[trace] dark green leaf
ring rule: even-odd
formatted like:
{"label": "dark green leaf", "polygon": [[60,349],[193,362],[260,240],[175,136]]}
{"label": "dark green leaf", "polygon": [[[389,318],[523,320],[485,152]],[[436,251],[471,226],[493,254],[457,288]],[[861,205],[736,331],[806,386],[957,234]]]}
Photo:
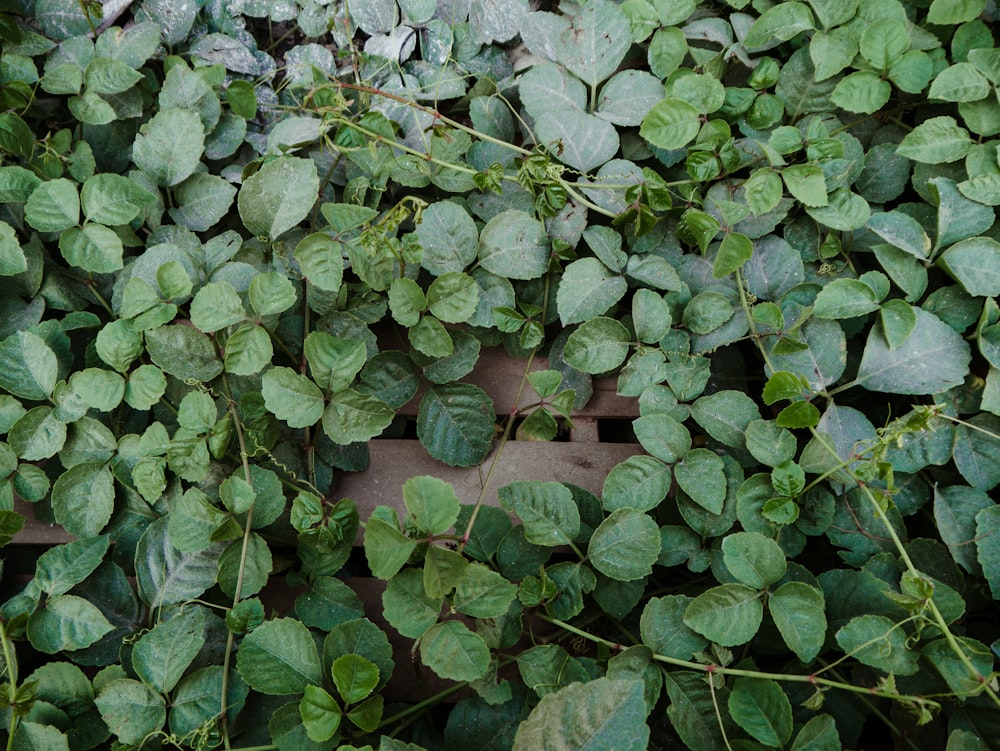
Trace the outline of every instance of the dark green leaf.
{"label": "dark green leaf", "polygon": [[587,683],[575,683],[544,697],[518,729],[513,746],[514,751],[566,751],[585,748],[594,751],[639,751],[648,748],[649,728],[645,723],[646,705],[644,698],[644,683],[640,680],[616,680],[608,678],[600,678]]}
{"label": "dark green leaf", "polygon": [[318,685],[322,682],[321,665],[315,642],[307,628],[297,621],[289,618],[279,618],[263,624],[246,636],[237,651],[236,668],[250,687],[264,694],[288,694],[301,693],[308,684]]}

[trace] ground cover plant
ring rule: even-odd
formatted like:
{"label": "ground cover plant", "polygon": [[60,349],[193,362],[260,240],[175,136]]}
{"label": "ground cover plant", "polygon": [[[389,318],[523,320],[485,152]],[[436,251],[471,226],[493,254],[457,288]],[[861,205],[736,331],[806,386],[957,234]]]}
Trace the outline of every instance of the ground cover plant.
{"label": "ground cover plant", "polygon": [[[1000,203],[1000,55],[993,33],[998,8],[986,0],[594,0],[553,4],[412,0],[145,0],[113,7],[46,0],[0,5],[0,516],[4,543],[21,528],[16,498],[76,538],[45,550],[19,579],[8,546],[0,618],[6,748],[515,749],[996,748],[999,739],[1000,563],[1000,242],[994,207]],[[491,465],[509,440],[552,440],[590,396],[593,375],[612,375],[641,411],[630,427],[644,452],[613,467],[599,496],[556,481],[491,485]],[[367,512],[327,491],[335,474],[365,469],[368,440],[408,429],[396,412],[422,389],[415,436],[444,465],[483,468],[481,502],[463,506],[447,482],[419,474],[399,488],[407,514],[385,505]],[[382,690],[402,666],[351,586],[352,574],[385,580],[381,617],[413,646],[413,659],[454,686],[415,705],[385,701]],[[483,389],[465,380],[484,347],[502,347],[522,361],[531,407],[500,417]],[[302,588],[293,609],[274,612],[266,592],[275,584]]]}

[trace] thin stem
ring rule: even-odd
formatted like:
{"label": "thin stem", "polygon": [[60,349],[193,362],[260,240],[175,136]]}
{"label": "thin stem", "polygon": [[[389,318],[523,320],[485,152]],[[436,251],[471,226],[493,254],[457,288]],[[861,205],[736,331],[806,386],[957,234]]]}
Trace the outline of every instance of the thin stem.
{"label": "thin stem", "polygon": [[15,705],[17,694],[17,665],[5,627],[4,622],[0,619],[0,642],[2,646],[6,669],[8,676],[8,703],[10,707],[10,722],[6,747],[6,751],[12,750],[19,718]]}
{"label": "thin stem", "polygon": [[[235,635],[232,630],[227,630],[227,638],[224,657],[221,684],[220,707],[220,721],[222,728],[224,746],[227,750],[232,748],[229,736],[227,705],[229,682],[229,672],[234,645]],[[225,373],[222,373],[223,380],[227,393],[227,406],[232,418],[239,446],[245,481],[252,487],[252,477],[242,424],[232,396],[232,391]],[[237,606],[240,600],[252,527],[253,505],[247,511],[242,542],[238,572],[233,599],[233,608]]]}
{"label": "thin stem", "polygon": [[[772,680],[782,682],[804,683],[838,689],[868,696],[876,696],[901,702],[925,705],[940,709],[939,703],[922,696],[902,694],[824,678],[811,674],[768,673],[768,672],[709,665],[670,657],[654,653],[651,658],[655,661],[699,672]],[[626,648],[618,643],[607,640],[575,627],[570,624],[542,613],[535,613],[536,617],[583,638],[605,646],[613,651],[622,651]]]}

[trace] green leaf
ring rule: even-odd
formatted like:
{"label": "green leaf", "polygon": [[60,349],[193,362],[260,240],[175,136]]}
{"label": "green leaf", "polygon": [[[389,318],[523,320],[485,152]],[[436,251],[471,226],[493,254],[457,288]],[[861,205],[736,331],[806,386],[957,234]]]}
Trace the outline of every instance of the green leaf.
{"label": "green leaf", "polygon": [[329,292],[337,292],[342,282],[344,262],[341,250],[341,244],[323,233],[314,233],[303,238],[296,246],[294,253],[295,258],[299,263],[305,277],[320,289]]}
{"label": "green leaf", "polygon": [[978,512],[975,517],[975,524],[976,560],[981,567],[985,578],[995,599],[1000,592],[1000,506],[990,505]]}
{"label": "green leaf", "polygon": [[982,412],[965,423],[959,424],[956,429],[953,451],[955,463],[960,473],[972,486],[984,491],[992,490],[1000,481],[1000,443],[995,436],[1000,435],[1000,417]]}
{"label": "green leaf", "polygon": [[774,540],[756,532],[738,532],[727,535],[722,542],[723,562],[731,574],[740,582],[756,589],[763,589],[778,581],[785,573],[786,565],[785,556],[780,546]]}
{"label": "green leaf", "polygon": [[586,105],[587,95],[586,90],[581,81],[567,72],[562,66],[546,63],[533,66],[523,74],[519,87],[519,93],[525,109],[534,119],[552,110],[572,110],[583,111]]}
{"label": "green leaf", "polygon": [[944,391],[962,383],[968,371],[970,356],[969,346],[956,331],[932,314],[916,308],[916,324],[906,342],[892,349],[879,325],[873,328],[868,337],[858,372],[857,383],[872,391],[903,394],[928,394]]}
{"label": "green leaf", "polygon": [[632,317],[638,341],[645,343],[657,343],[668,334],[673,322],[670,307],[661,295],[651,289],[640,289],[635,291],[632,301]]}
{"label": "green leaf", "polygon": [[110,540],[106,535],[81,538],[47,550],[39,557],[35,565],[35,584],[50,597],[64,594],[83,581],[100,565],[108,548]]}
{"label": "green leaf", "polygon": [[724,646],[736,646],[748,642],[757,632],[763,619],[763,606],[757,591],[742,584],[723,584],[710,589],[697,596],[686,608],[683,620],[686,625],[710,640]]}
{"label": "green leaf", "polygon": [[371,694],[379,682],[379,669],[374,663],[356,654],[347,654],[339,657],[333,662],[332,673],[334,684],[345,704],[354,704],[361,701]]}
{"label": "green leaf", "polygon": [[698,448],[689,452],[674,468],[674,477],[679,487],[697,504],[713,514],[721,514],[725,501],[727,489],[726,477],[723,471],[724,463],[721,457],[708,449]]}
{"label": "green leaf", "polygon": [[202,287],[191,302],[191,321],[197,328],[206,333],[213,333],[229,326],[244,322],[247,317],[242,301],[234,288],[227,282],[211,282]]}
{"label": "green leaf", "polygon": [[649,574],[660,553],[660,538],[658,526],[649,515],[635,508],[623,508],[612,511],[595,530],[588,545],[588,558],[596,570],[617,581],[633,581]]}
{"label": "green leaf", "polygon": [[571,263],[564,269],[557,294],[557,307],[563,325],[579,323],[604,314],[623,297],[627,289],[627,284],[624,278],[615,274],[596,258],[581,258]]}
{"label": "green leaf", "polygon": [[364,545],[366,558],[373,575],[382,579],[392,579],[407,561],[418,543],[404,535],[395,527],[380,518],[373,517],[365,524]]}
{"label": "green leaf", "polygon": [[420,319],[420,315],[427,307],[427,300],[422,288],[413,280],[405,277],[393,279],[388,292],[388,304],[394,320],[402,326],[413,327]]}
{"label": "green leaf", "polygon": [[445,322],[458,324],[468,321],[476,311],[479,298],[479,289],[474,279],[463,272],[445,272],[434,280],[430,285],[427,292],[427,305],[432,315]]}
{"label": "green leaf", "polygon": [[760,418],[760,411],[755,402],[745,392],[733,390],[722,390],[710,395],[701,397],[691,405],[690,410],[692,418],[713,438],[730,447],[741,448],[745,447],[745,432],[749,423]]}
{"label": "green leaf", "polygon": [[940,25],[955,25],[972,21],[979,17],[985,7],[985,0],[933,0],[928,11],[927,22]]}
{"label": "green leaf", "polygon": [[668,150],[679,149],[685,146],[697,136],[701,128],[701,113],[689,103],[680,99],[667,97],[652,107],[643,120],[640,129],[640,135],[653,146]]}
{"label": "green leaf", "polygon": [[72,227],[62,233],[59,240],[60,251],[68,263],[91,273],[110,273],[123,267],[123,244],[117,234],[103,225],[87,223],[82,228]]}
{"label": "green leaf", "polygon": [[421,354],[431,358],[446,358],[454,353],[454,342],[447,328],[438,320],[432,316],[421,316],[407,333],[408,339],[415,350]]}
{"label": "green leaf", "polygon": [[819,223],[831,229],[839,231],[848,231],[859,229],[865,225],[871,214],[870,208],[865,199],[844,187],[834,190],[829,197],[829,204],[822,207],[806,207],[806,212]]}
{"label": "green leaf", "polygon": [[205,131],[202,122],[197,113],[189,109],[172,108],[160,110],[141,127],[133,145],[133,159],[138,167],[150,176],[160,187],[171,187],[179,184],[193,174],[199,163],[204,150]]}
{"label": "green leaf", "polygon": [[[429,597],[424,589],[422,572],[412,568],[401,571],[390,579],[382,596],[383,613],[386,621],[404,637],[418,639],[436,622],[441,611],[442,599]],[[369,524],[378,520],[372,519]]]}
{"label": "green leaf", "polygon": [[946,247],[966,238],[972,238],[989,230],[995,219],[994,210],[964,196],[954,182],[942,177],[928,180],[928,186],[931,199],[937,204],[937,235],[935,239],[935,249]]}
{"label": "green leaf", "polygon": [[5,112],[0,115],[0,149],[16,156],[30,157],[34,142],[34,136],[30,128],[21,117],[12,112]]}
{"label": "green leaf", "polygon": [[674,463],[682,459],[692,447],[692,439],[690,433],[680,422],[670,415],[665,413],[657,413],[642,416],[632,421],[633,429],[637,438],[644,449],[658,459],[668,463]]}
{"label": "green leaf", "polygon": [[937,263],[971,295],[991,297],[1000,295],[1000,243],[989,237],[971,237],[953,245],[942,254]]}
{"label": "green leaf", "polygon": [[830,28],[826,31],[816,31],[809,43],[809,54],[812,62],[815,67],[815,81],[819,82],[824,81],[839,73],[852,63],[858,52],[859,46],[857,38],[848,28],[840,27]]}
{"label": "green leaf", "polygon": [[305,625],[324,631],[328,631],[340,623],[364,616],[364,606],[357,594],[340,579],[329,576],[321,576],[314,580],[309,590],[298,596],[295,601],[295,613]]}
{"label": "green leaf", "polygon": [[313,160],[289,156],[281,156],[268,162],[243,182],[238,197],[238,210],[244,225],[253,234],[273,241],[307,217],[317,197],[320,182]]}
{"label": "green leaf", "polygon": [[310,427],[320,421],[324,414],[325,403],[322,392],[310,379],[284,366],[277,366],[265,372],[261,381],[261,393],[268,410],[294,428]]}
{"label": "green leaf", "polygon": [[512,747],[513,751],[565,751],[580,749],[592,751],[642,751],[647,748],[651,731],[645,721],[647,711],[643,681],[638,679],[618,680],[604,677],[585,683],[574,683],[544,697],[519,726]]}
{"label": "green leaf", "polygon": [[479,238],[478,255],[483,268],[493,274],[510,279],[534,279],[540,277],[548,267],[549,241],[543,224],[526,212],[514,209],[501,212],[490,219],[484,227]]}
{"label": "green leaf", "polygon": [[22,331],[8,337],[0,342],[0,386],[10,394],[27,400],[40,401],[46,399],[53,391],[58,375],[58,364],[55,354],[49,347],[45,340],[36,334],[26,331]]}
{"label": "green leaf", "polygon": [[496,418],[492,401],[482,389],[468,384],[454,383],[429,387],[421,402],[417,418],[417,433],[421,443],[432,457],[451,466],[476,466],[485,458],[492,446]]}
{"label": "green leaf", "polygon": [[899,211],[873,213],[867,223],[869,229],[894,247],[904,251],[922,260],[927,258],[931,248],[931,242],[923,228],[915,219]]}
{"label": "green leaf", "polygon": [[140,597],[146,604],[155,607],[184,601],[198,597],[217,582],[217,561],[222,545],[215,544],[193,551],[181,551],[174,546],[170,539],[167,518],[161,518],[148,526],[140,538],[135,555],[136,578]]}
{"label": "green leaf", "polygon": [[969,486],[958,485],[946,487],[934,487],[933,513],[942,541],[946,544],[956,563],[970,573],[978,572],[977,557],[974,542],[977,538],[977,526],[976,517],[981,511],[992,506],[993,502],[984,491]]}
{"label": "green leaf", "polygon": [[640,631],[642,643],[648,646],[657,654],[683,660],[689,660],[708,645],[707,640],[687,626],[683,620],[684,611],[694,598],[683,595],[670,595],[663,597],[654,597],[649,599],[643,611],[640,621]]}
{"label": "green leaf", "polygon": [[780,202],[783,191],[782,181],[778,173],[770,168],[761,168],[753,171],[743,185],[747,203],[753,213],[759,215],[768,213],[777,207]]}
{"label": "green leaf", "polygon": [[32,646],[37,650],[46,654],[53,654],[65,650],[76,650],[89,647],[114,629],[112,625],[95,605],[81,597],[65,594],[49,598],[42,607],[34,612],[28,620],[26,635]]}
{"label": "green leaf", "polygon": [[160,693],[172,691],[201,649],[205,642],[206,609],[198,606],[189,606],[167,620],[158,623],[134,644],[131,657],[133,669],[144,683]]}
{"label": "green leaf", "polygon": [[726,296],[718,292],[710,291],[703,291],[694,296],[685,307],[682,322],[692,333],[704,335],[713,332],[732,318],[736,312],[732,303]]}
{"label": "green leaf", "polygon": [[391,423],[395,416],[395,410],[382,400],[370,395],[361,393],[352,389],[344,389],[331,396],[322,415],[323,431],[335,444],[346,445],[360,441],[366,441],[378,435]]}
{"label": "green leaf", "polygon": [[200,382],[209,382],[222,372],[223,366],[211,341],[208,337],[190,326],[176,324],[159,327],[145,332],[147,350],[153,363],[166,373],[180,379],[193,379]]}
{"label": "green leaf", "polygon": [[142,213],[156,199],[153,195],[135,182],[123,176],[112,173],[100,173],[88,178],[82,186],[81,197],[83,212],[90,221],[112,226],[128,224]]}
{"label": "green leaf", "polygon": [[459,612],[477,618],[500,618],[505,614],[517,595],[517,586],[506,579],[500,574],[480,563],[472,563],[466,566],[457,583],[451,605]]}
{"label": "green leaf", "polygon": [[660,78],[644,71],[631,69],[618,72],[602,87],[597,106],[596,115],[618,126],[638,126],[648,112],[663,96],[663,87]]}
{"label": "green leaf", "polygon": [[951,102],[969,102],[984,99],[990,92],[992,88],[988,79],[969,62],[960,62],[946,68],[939,73],[932,83],[927,96],[932,99],[938,99]]}
{"label": "green leaf", "polygon": [[23,461],[38,461],[52,457],[63,448],[67,435],[67,428],[50,407],[40,406],[28,411],[12,426],[7,439],[11,449]]}
{"label": "green leaf", "polygon": [[773,47],[778,43],[792,39],[803,31],[815,29],[813,17],[809,7],[799,2],[784,2],[765,11],[752,25],[743,43],[748,49]]}
{"label": "green leaf", "polygon": [[789,192],[806,206],[813,207],[827,206],[828,200],[826,182],[821,168],[815,165],[794,165],[783,168],[781,175]]}
{"label": "green leaf", "polygon": [[869,114],[876,112],[887,104],[892,92],[892,86],[888,81],[882,80],[878,74],[872,71],[856,71],[838,82],[830,97],[833,102],[839,107],[850,112]]}
{"label": "green leaf", "polygon": [[224,366],[227,373],[244,376],[254,375],[270,363],[273,355],[273,348],[270,337],[263,327],[252,324],[246,324],[235,329],[226,341],[224,359]]}
{"label": "green leaf", "polygon": [[595,86],[616,71],[630,48],[632,40],[631,27],[627,17],[618,5],[608,0],[592,0],[573,16],[571,26],[552,40],[556,60],[588,85]]}
{"label": "green leaf", "polygon": [[203,232],[208,230],[228,215],[237,190],[230,182],[220,177],[204,173],[194,173],[174,189],[174,198],[177,205],[169,209],[170,216],[176,223],[193,231]]}
{"label": "green leaf", "polygon": [[440,201],[432,204],[423,211],[420,224],[415,228],[415,234],[423,250],[420,264],[434,275],[439,275],[449,272],[463,272],[477,257],[479,234],[475,224],[468,212],[456,203],[451,201]]}
{"label": "green leaf", "polygon": [[76,185],[66,178],[58,178],[40,183],[32,192],[24,206],[24,216],[29,225],[40,232],[60,232],[76,225],[79,221],[80,203]]}
{"label": "green leaf", "polygon": [[0,221],[0,276],[13,276],[22,273],[27,270],[27,260],[18,242],[13,228],[4,221]]}
{"label": "green leaf", "polygon": [[723,278],[740,269],[753,255],[753,244],[749,237],[741,233],[735,232],[727,232],[721,243],[713,265],[713,277],[718,278]]}
{"label": "green leaf", "polygon": [[821,318],[836,319],[850,318],[865,315],[879,309],[879,301],[875,291],[868,285],[856,279],[843,278],[834,280],[824,286],[817,296],[814,305],[814,315]]}
{"label": "green leaf", "polygon": [[103,720],[122,743],[131,744],[140,744],[150,735],[162,730],[167,720],[167,714],[164,697],[142,683],[131,679],[122,678],[112,681],[103,686],[94,702]]}
{"label": "green leaf", "polygon": [[580,514],[571,492],[565,485],[555,482],[517,481],[497,490],[501,505],[506,511],[516,513],[524,525],[524,536],[530,543],[549,547],[569,544],[574,541],[580,531]]}
{"label": "green leaf", "polygon": [[338,337],[319,331],[313,331],[307,335],[304,344],[304,350],[313,378],[317,384],[333,392],[340,391],[347,388],[365,365],[367,357],[367,350],[364,342],[357,339]]}
{"label": "green leaf", "polygon": [[28,720],[22,720],[17,726],[17,732],[13,739],[10,751],[70,751],[68,737],[53,725],[44,725]]}
{"label": "green leaf", "polygon": [[822,648],[825,640],[827,622],[825,610],[825,602],[822,592],[817,588],[801,582],[790,581],[783,584],[771,593],[768,598],[768,608],[773,620],[786,644],[802,662],[808,664],[816,657]]}
{"label": "green leaf", "polygon": [[842,745],[834,718],[828,714],[823,714],[814,717],[804,724],[798,733],[792,746],[792,751],[841,751]]}
{"label": "green leaf", "polygon": [[573,367],[586,373],[598,374],[610,371],[618,367],[625,359],[629,351],[630,338],[628,330],[617,320],[605,317],[597,317],[585,322],[570,334],[564,349],[564,359]]}
{"label": "green leaf", "polygon": [[451,485],[435,477],[429,476],[419,476],[408,479],[403,485],[403,499],[412,522],[418,530],[432,535],[443,533],[453,526],[458,517],[460,506],[459,501]]}
{"label": "green leaf", "polygon": [[471,681],[483,677],[489,668],[490,660],[489,649],[481,636],[473,632],[461,622],[454,619],[436,624],[429,629],[420,640],[420,653],[422,662],[442,678],[458,681]]}
{"label": "green leaf", "polygon": [[735,681],[728,699],[728,706],[731,717],[740,727],[757,740],[766,746],[774,748],[783,747],[791,738],[793,727],[792,709],[789,699],[779,684],[769,679],[738,677]]}
{"label": "green leaf", "polygon": [[61,474],[52,487],[52,506],[55,520],[72,534],[84,537],[97,535],[108,523],[114,510],[115,490],[111,472],[106,463],[97,461],[78,464]]}
{"label": "green leaf", "polygon": [[972,148],[973,144],[968,132],[963,128],[959,127],[954,118],[947,116],[939,116],[925,120],[904,137],[897,148],[897,154],[921,163],[932,164],[950,163],[965,157]]}
{"label": "green leaf", "polygon": [[610,160],[618,152],[620,145],[618,133],[611,123],[599,117],[572,109],[547,110],[539,114],[535,124],[535,134],[539,144],[545,147],[563,163],[581,172],[590,172]]}
{"label": "green leaf", "polygon": [[262,537],[256,533],[251,533],[246,539],[245,548],[241,540],[234,541],[228,545],[219,558],[218,563],[218,584],[223,593],[231,597],[236,597],[238,582],[240,597],[250,597],[259,593],[267,583],[269,577],[273,570],[274,564],[270,549]]}
{"label": "green leaf", "polygon": [[[944,679],[950,689],[960,697],[972,695],[982,690],[982,685],[993,673],[994,655],[986,645],[972,638],[958,636],[953,640],[958,649],[949,641],[943,638],[935,640],[921,650],[921,657],[931,664]],[[961,649],[962,655],[956,654]]]}
{"label": "green leaf", "polygon": [[309,739],[316,742],[324,742],[332,739],[339,729],[342,719],[342,711],[332,696],[320,686],[308,685],[304,688],[304,695],[299,703],[299,713]]}
{"label": "green leaf", "polygon": [[864,664],[897,675],[912,675],[918,671],[918,655],[907,648],[907,633],[890,619],[880,615],[869,614],[853,618],[836,632],[836,641],[843,650],[855,659]]}
{"label": "green leaf", "polygon": [[298,621],[290,618],[278,618],[264,623],[246,636],[240,645],[237,653],[236,666],[241,676],[251,688],[264,694],[277,695],[302,693],[309,684],[317,685],[322,683],[322,669],[316,645],[308,629]]}
{"label": "green leaf", "polygon": [[865,26],[860,38],[859,52],[873,67],[880,71],[887,71],[892,65],[900,60],[910,47],[911,43],[905,22],[896,18],[877,18]]}

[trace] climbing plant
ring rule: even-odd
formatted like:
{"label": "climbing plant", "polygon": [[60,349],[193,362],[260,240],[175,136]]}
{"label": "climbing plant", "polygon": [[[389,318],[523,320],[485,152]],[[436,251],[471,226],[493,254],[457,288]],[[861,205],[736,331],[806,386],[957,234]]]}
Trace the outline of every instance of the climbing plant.
{"label": "climbing plant", "polygon": [[[997,609],[1000,592],[1000,228],[1000,57],[993,34],[998,8],[989,0],[587,0],[534,7],[526,1],[332,0],[149,1],[110,5],[8,0],[0,9],[0,542],[11,543],[28,514],[59,526],[73,538],[30,557],[21,546],[5,547],[0,709],[8,749],[458,749],[690,749],[995,748],[1000,734]],[[497,487],[492,470],[510,440],[556,439],[590,398],[598,375],[639,406],[629,430],[642,451],[612,467],[599,495],[565,482],[521,480]],[[367,468],[369,439],[407,434],[400,408],[418,398],[415,437],[440,464],[482,469],[479,501],[463,505],[449,483],[425,473],[389,490],[404,504],[363,510],[331,490],[336,475]],[[503,348],[525,373],[507,415],[468,376],[485,348]],[[386,701],[385,687],[413,673],[395,662],[389,634],[449,687],[414,704]],[[351,585],[372,577],[385,582],[376,614]],[[278,611],[268,592],[291,585],[302,594]]]}

